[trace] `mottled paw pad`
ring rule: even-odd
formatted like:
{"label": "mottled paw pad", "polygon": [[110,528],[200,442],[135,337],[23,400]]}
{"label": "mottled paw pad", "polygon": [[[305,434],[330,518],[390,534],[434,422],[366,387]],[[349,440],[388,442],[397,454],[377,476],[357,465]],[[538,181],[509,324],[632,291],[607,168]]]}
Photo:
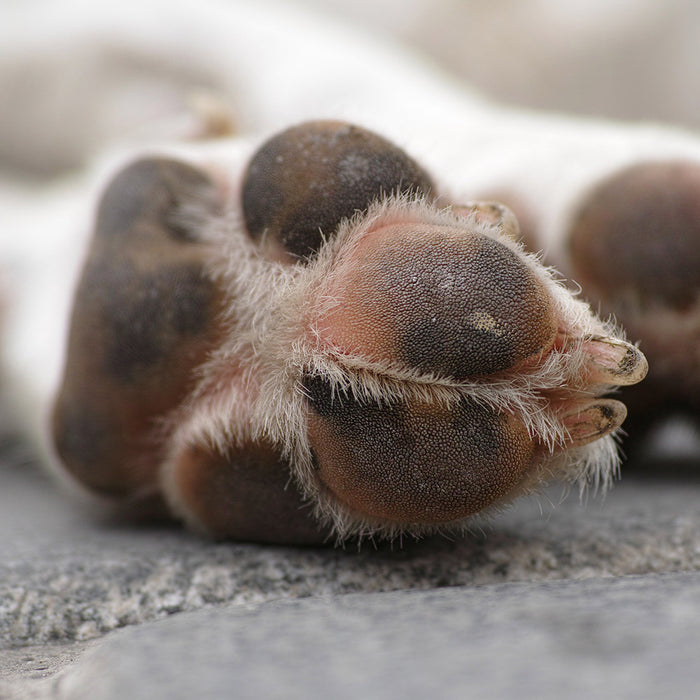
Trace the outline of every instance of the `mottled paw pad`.
{"label": "mottled paw pad", "polygon": [[74,299],[65,372],[53,415],[53,432],[58,455],[71,473],[95,490],[110,495],[130,494],[140,489],[155,488],[160,445],[153,433],[157,420],[179,403],[193,386],[192,369],[201,363],[215,342],[217,328],[214,321],[220,310],[220,292],[203,271],[203,248],[187,218],[190,204],[211,215],[218,207],[213,185],[205,174],[189,165],[165,159],[145,159],[128,166],[113,179],[104,193],[97,212],[92,243]]}
{"label": "mottled paw pad", "polygon": [[640,340],[641,348],[650,359],[651,373],[638,394],[644,404],[672,400],[678,404],[700,407],[700,356],[691,349],[700,345],[700,167],[697,163],[679,162],[652,162],[634,166],[615,174],[602,182],[588,195],[575,214],[570,233],[569,248],[573,278],[580,283],[588,299],[600,307],[604,313],[613,313],[626,329],[629,337]]}
{"label": "mottled paw pad", "polygon": [[558,329],[553,302],[543,283],[513,250],[486,235],[470,229],[467,218],[462,227],[456,219],[452,225],[432,225],[419,222],[395,223],[366,233],[330,274],[322,293],[323,298],[333,298],[334,304],[317,322],[319,338],[345,353],[360,356],[374,362],[402,363],[421,372],[461,380],[511,369],[551,348]]}
{"label": "mottled paw pad", "polygon": [[524,424],[511,414],[498,412],[465,398],[452,407],[442,407],[433,403],[360,401],[340,392],[324,378],[310,375],[303,383],[310,409],[308,435],[319,477],[324,486],[345,506],[363,516],[397,523],[438,524],[461,519],[487,508],[513,490],[532,463],[535,445]]}
{"label": "mottled paw pad", "polygon": [[367,209],[374,200],[394,194],[430,194],[433,187],[428,174],[405,153],[390,142],[367,130],[343,122],[317,121],[295,126],[268,140],[254,155],[245,173],[242,189],[242,207],[248,233],[256,240],[265,239],[269,250],[293,260],[306,260],[318,252],[325,240],[332,237],[341,221]]}

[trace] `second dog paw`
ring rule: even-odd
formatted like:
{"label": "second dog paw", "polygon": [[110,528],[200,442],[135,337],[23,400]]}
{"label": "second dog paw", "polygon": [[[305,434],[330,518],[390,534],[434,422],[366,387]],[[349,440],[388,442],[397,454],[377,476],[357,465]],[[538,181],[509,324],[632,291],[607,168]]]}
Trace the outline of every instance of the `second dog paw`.
{"label": "second dog paw", "polygon": [[700,408],[700,257],[700,166],[689,161],[649,161],[627,168],[598,183],[578,207],[571,226],[568,249],[572,275],[582,286],[585,296],[604,313],[613,314],[649,357],[651,369],[648,379],[628,396],[640,413],[673,405],[676,410],[689,410],[697,415]]}

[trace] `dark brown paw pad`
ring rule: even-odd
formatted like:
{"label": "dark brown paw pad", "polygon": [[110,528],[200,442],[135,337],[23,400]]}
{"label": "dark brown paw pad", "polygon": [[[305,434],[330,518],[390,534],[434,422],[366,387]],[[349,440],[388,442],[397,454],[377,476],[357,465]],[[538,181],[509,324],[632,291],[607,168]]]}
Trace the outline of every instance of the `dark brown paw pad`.
{"label": "dark brown paw pad", "polygon": [[313,121],[290,128],[265,142],[252,159],[245,173],[242,190],[242,206],[247,230],[255,240],[262,239],[292,260],[307,260],[316,254],[325,240],[333,237],[341,221],[367,209],[377,199],[394,194],[430,195],[433,187],[430,178],[422,168],[397,146],[370,131],[343,122],[327,121]]}
{"label": "dark brown paw pad", "polygon": [[627,299],[642,306],[659,305],[681,310],[698,301],[700,293],[700,166],[690,163],[676,162],[635,165],[601,184],[588,197],[577,213],[570,235],[570,252],[574,277],[583,287],[587,295],[605,301],[614,307]]}
{"label": "dark brown paw pad", "polygon": [[649,359],[650,371],[647,381],[626,394],[625,398],[641,413],[672,401],[678,409],[700,410],[700,354],[691,350],[700,346],[700,164],[679,161],[646,163],[631,167],[602,182],[586,199],[575,216],[570,235],[570,255],[573,278],[582,286],[585,296],[604,313],[614,314],[632,340],[637,341]]}
{"label": "dark brown paw pad", "polygon": [[120,495],[155,486],[158,441],[155,435],[156,423],[181,401],[192,384],[192,369],[201,363],[214,342],[221,299],[218,289],[203,273],[203,248],[197,241],[196,229],[187,228],[184,212],[190,204],[211,214],[218,206],[212,183],[203,173],[188,165],[165,159],[145,159],[128,166],[112,180],[101,199],[94,227],[94,235],[74,300],[64,379],[57,398],[52,421],[56,450],[65,465],[81,482],[102,493]]}
{"label": "dark brown paw pad", "polygon": [[313,519],[312,510],[302,499],[291,480],[290,465],[276,450],[266,445],[251,442],[238,446],[231,446],[224,456],[209,446],[189,446],[176,457],[171,468],[170,487],[175,496],[174,501],[190,523],[212,536],[230,538],[244,541],[283,542],[306,544],[323,542],[330,534]]}

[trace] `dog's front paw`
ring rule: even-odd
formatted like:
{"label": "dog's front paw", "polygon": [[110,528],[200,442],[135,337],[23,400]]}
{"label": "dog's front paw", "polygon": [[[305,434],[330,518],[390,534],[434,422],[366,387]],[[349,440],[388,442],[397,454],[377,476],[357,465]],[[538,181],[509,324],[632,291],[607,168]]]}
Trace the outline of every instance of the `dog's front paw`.
{"label": "dog's front paw", "polygon": [[[626,417],[623,403],[602,396],[614,386],[637,383],[646,373],[645,358],[554,279],[552,273],[516,244],[517,225],[510,211],[496,204],[452,204],[440,201],[438,189],[420,166],[393,144],[359,128],[335,122],[314,122],[290,129],[265,143],[249,162],[232,215],[222,212],[209,178],[186,165],[146,161],[123,172],[107,191],[77,301],[66,376],[56,409],[56,438],[63,461],[84,483],[108,493],[131,494],[159,485],[174,510],[193,524],[218,536],[273,541],[309,542],[336,535],[413,532],[463,527],[471,517],[500,505],[554,477],[587,483],[609,481],[618,463],[612,435]],[[188,200],[197,201],[201,226],[195,230],[176,214]],[[183,284],[177,270],[197,270]],[[156,279],[172,289],[162,293]]]}

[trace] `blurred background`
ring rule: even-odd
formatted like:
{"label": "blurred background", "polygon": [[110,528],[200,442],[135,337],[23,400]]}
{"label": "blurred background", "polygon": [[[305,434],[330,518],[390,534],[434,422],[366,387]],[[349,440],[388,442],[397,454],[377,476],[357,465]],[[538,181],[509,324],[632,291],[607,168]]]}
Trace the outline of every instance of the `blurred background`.
{"label": "blurred background", "polygon": [[[480,92],[502,102],[528,108],[634,121],[661,122],[695,129],[700,127],[700,92],[695,88],[700,67],[700,3],[689,0],[282,0],[268,3],[245,0],[219,0],[221,7],[250,4],[274,14],[278,5],[308,10],[360,28],[385,42],[398,42],[464,80]],[[95,5],[81,0],[0,0],[0,173],[9,167],[33,175],[52,176],[64,169],[78,166],[86,148],[97,151],[119,131],[157,120],[193,87],[205,86],[221,93],[221,76],[213,75],[191,16],[216,3],[166,3],[159,0],[108,0]],[[78,47],[69,36],[94,22],[101,15],[103,26],[92,34],[95,45],[109,33],[109,18],[117,18],[120,28],[132,27],[133,40],[127,49],[106,42],[101,51]],[[55,44],[58,34],[66,40],[57,53]],[[169,50],[163,37],[175,38]],[[52,49],[52,58],[47,65],[46,51]]]}
{"label": "blurred background", "polygon": [[700,127],[700,92],[697,87],[700,70],[700,3],[689,0],[297,0],[302,4],[365,26],[372,31],[386,33],[415,48],[461,76],[490,97],[526,107],[629,120],[662,121],[694,128]]}
{"label": "blurred background", "polygon": [[[396,41],[456,75],[482,93],[502,102],[528,108],[634,121],[661,122],[694,129],[700,128],[700,92],[695,88],[700,67],[700,3],[689,0],[284,0],[269,3],[246,0],[220,0],[222,7],[253,3],[274,14],[277,5],[308,10],[358,27],[385,42]],[[0,174],[8,168],[34,175],[49,176],[78,164],[76,157],[87,145],[96,150],[130,122],[156,121],[161,108],[168,110],[189,85],[219,87],[208,66],[197,63],[207,52],[187,50],[202,37],[188,37],[188,16],[213,3],[162,3],[158,0],[123,0],[81,5],[82,0],[0,0]],[[80,50],[68,43],[52,62],[48,79],[45,52],[57,25],[67,28],[66,37],[83,23],[86,27],[96,14],[128,16],[135,36],[128,53],[86,53],[82,61],[69,54]],[[148,45],[159,41],[148,28],[155,26],[179,38],[177,51],[149,52]],[[88,94],[91,114],[76,106]],[[145,93],[151,106],[143,110]],[[109,74],[103,61],[111,61]],[[112,82],[104,87],[105,74]]]}

